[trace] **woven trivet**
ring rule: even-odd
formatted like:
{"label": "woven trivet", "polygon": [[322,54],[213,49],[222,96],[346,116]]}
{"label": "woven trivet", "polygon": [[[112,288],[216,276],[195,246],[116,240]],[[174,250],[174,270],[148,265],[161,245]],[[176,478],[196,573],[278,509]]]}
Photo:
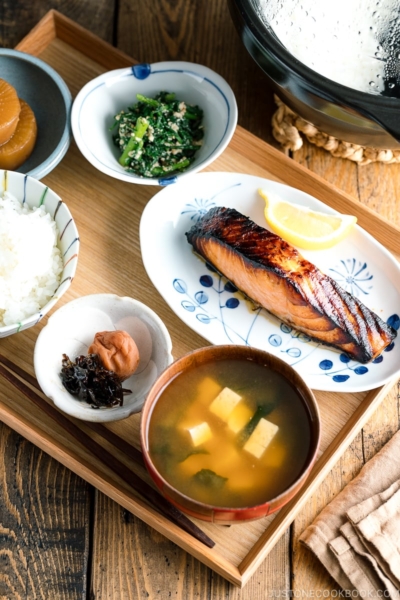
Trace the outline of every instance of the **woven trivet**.
{"label": "woven trivet", "polygon": [[299,132],[305,135],[309,142],[330,152],[333,156],[347,159],[356,162],[361,165],[365,165],[374,162],[380,162],[388,164],[393,163],[400,163],[400,150],[381,149],[366,147],[348,142],[341,141],[320,131],[311,123],[296,114],[275,95],[274,99],[278,107],[272,118],[272,131],[275,138],[286,150],[294,151],[300,149],[303,144],[303,140]]}

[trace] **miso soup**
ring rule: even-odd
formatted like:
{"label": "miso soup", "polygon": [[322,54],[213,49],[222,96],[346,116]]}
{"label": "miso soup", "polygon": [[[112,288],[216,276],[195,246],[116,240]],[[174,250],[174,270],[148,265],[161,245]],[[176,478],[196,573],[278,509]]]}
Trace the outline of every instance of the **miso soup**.
{"label": "miso soup", "polygon": [[181,492],[199,502],[222,507],[238,508],[261,504],[277,496],[294,483],[309,457],[311,438],[311,423],[307,407],[296,389],[280,374],[253,361],[239,358],[224,359],[202,364],[177,375],[161,392],[151,415],[148,435],[150,455],[159,473],[173,486]]}

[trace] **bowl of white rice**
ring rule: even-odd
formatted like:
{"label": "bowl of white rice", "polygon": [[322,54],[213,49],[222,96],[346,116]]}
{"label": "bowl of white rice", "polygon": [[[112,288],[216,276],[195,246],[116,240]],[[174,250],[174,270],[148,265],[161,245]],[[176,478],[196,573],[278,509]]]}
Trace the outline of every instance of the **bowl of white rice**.
{"label": "bowl of white rice", "polygon": [[68,208],[58,195],[44,184],[33,178],[17,172],[0,170],[0,338],[15,334],[36,324],[48,313],[70,286],[76,271],[79,249],[79,238],[77,228]]}

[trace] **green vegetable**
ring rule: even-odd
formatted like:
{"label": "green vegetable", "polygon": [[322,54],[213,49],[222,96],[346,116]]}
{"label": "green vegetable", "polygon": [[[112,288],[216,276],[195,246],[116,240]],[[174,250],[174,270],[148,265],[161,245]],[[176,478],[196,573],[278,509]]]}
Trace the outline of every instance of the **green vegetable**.
{"label": "green vegetable", "polygon": [[189,166],[190,162],[188,159],[185,159],[172,165],[168,167],[154,167],[151,173],[156,176],[162,175],[168,173],[178,170],[182,170],[188,166]]}
{"label": "green vegetable", "polygon": [[182,458],[180,458],[178,462],[183,462],[191,456],[193,455],[204,454],[208,455],[209,453],[210,452],[204,449],[194,449],[189,452]]}
{"label": "green vegetable", "polygon": [[209,469],[203,469],[193,475],[193,479],[198,483],[207,487],[210,487],[214,489],[221,489],[224,485],[228,478],[223,477],[218,475],[213,471]]}
{"label": "green vegetable", "polygon": [[128,171],[144,177],[158,177],[165,176],[184,170],[193,162],[196,152],[200,149],[203,136],[203,129],[202,125],[203,113],[202,109],[197,106],[190,106],[175,98],[175,93],[161,92],[153,98],[149,98],[141,94],[137,94],[137,103],[116,115],[112,129],[116,128],[118,132],[114,136],[114,142],[121,152],[119,163]]}
{"label": "green vegetable", "polygon": [[132,133],[130,138],[126,145],[122,154],[119,160],[120,164],[123,166],[129,165],[130,159],[133,153],[138,153],[143,146],[143,137],[148,127],[149,124],[144,118],[140,117],[137,120],[135,128]]}
{"label": "green vegetable", "polygon": [[138,101],[149,104],[149,105],[154,106],[159,106],[160,104],[160,102],[154,99],[149,98],[144,96],[141,94],[137,94],[136,96]]}

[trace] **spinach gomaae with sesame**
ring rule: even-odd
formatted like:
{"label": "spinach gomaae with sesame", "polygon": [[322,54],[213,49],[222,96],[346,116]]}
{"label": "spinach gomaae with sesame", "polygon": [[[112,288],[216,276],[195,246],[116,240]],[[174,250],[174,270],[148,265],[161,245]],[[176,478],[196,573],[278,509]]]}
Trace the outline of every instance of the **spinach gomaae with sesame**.
{"label": "spinach gomaae with sesame", "polygon": [[175,98],[175,94],[161,91],[152,99],[137,93],[137,103],[128,107],[127,111],[123,110],[115,116],[114,124],[111,129],[117,128],[117,132],[114,136],[114,142],[121,152],[119,163],[128,171],[143,177],[160,177],[184,170],[194,161],[195,155],[202,145],[203,133],[203,110],[198,106],[189,105]]}

